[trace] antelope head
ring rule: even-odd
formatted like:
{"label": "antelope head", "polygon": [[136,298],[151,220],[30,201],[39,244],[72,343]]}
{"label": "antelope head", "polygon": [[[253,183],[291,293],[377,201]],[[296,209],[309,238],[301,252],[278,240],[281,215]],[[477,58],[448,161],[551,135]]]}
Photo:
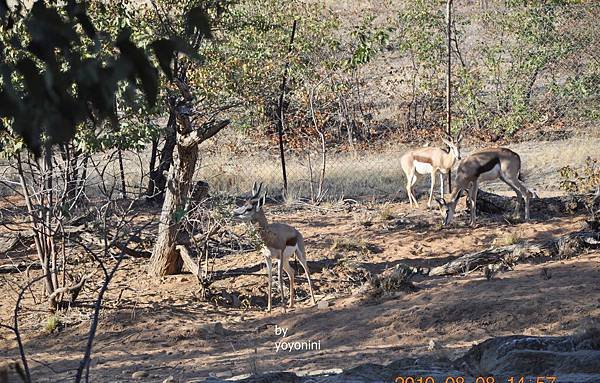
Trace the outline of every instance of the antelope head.
{"label": "antelope head", "polygon": [[265,203],[266,199],[266,190],[261,198],[262,182],[258,187],[255,181],[252,188],[252,196],[246,200],[242,206],[238,207],[233,210],[233,216],[244,221],[254,221],[257,213],[260,212]]}
{"label": "antelope head", "polygon": [[455,211],[456,206],[458,201],[458,198],[451,200],[447,202],[442,198],[436,198],[437,203],[438,201],[440,213],[443,219],[443,225],[446,226],[452,221]]}
{"label": "antelope head", "polygon": [[450,151],[454,156],[456,160],[460,160],[461,159],[460,154],[460,144],[463,138],[462,133],[461,131],[456,138],[453,137],[447,134],[445,138],[442,138],[443,143],[447,145]]}
{"label": "antelope head", "polygon": [[454,216],[454,209],[456,209],[456,202],[454,203],[450,202],[446,202],[446,200],[442,198],[437,198],[435,199],[440,207],[440,213],[442,216],[443,221],[444,219],[444,226],[448,226]]}

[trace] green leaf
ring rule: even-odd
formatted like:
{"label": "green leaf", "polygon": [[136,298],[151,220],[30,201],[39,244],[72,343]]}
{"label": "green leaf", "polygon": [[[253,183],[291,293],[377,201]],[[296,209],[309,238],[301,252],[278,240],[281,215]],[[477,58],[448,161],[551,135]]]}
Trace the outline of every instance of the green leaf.
{"label": "green leaf", "polygon": [[195,33],[199,33],[201,37],[205,37],[210,38],[212,37],[211,25],[210,18],[206,10],[201,6],[196,6],[189,11],[186,16],[186,32],[190,35]]}
{"label": "green leaf", "polygon": [[39,70],[33,61],[29,58],[25,58],[18,61],[16,65],[17,70],[23,75],[25,83],[25,87],[31,96],[41,102],[44,100],[46,95],[44,79],[42,77],[39,73]]}
{"label": "green leaf", "polygon": [[130,39],[131,32],[126,29],[119,33],[116,45],[121,52],[122,58],[130,63],[134,69],[134,73],[131,73],[139,78],[147,101],[150,106],[154,106],[156,102],[158,91],[158,74],[155,68],[150,63],[143,50],[135,45]]}
{"label": "green leaf", "polygon": [[175,49],[175,45],[173,41],[164,39],[161,39],[156,41],[151,44],[152,49],[153,49],[158,61],[161,68],[169,80],[172,80],[173,75],[172,74],[171,63],[174,57]]}
{"label": "green leaf", "polygon": [[65,22],[55,8],[47,8],[44,1],[36,1],[33,6],[31,12],[32,15],[27,22],[27,26],[33,40],[56,47],[63,48],[68,48],[72,42],[78,41],[78,36],[71,24]]}
{"label": "green leaf", "polygon": [[9,8],[6,0],[0,0],[0,18],[4,18],[9,12],[10,9]]}
{"label": "green leaf", "polygon": [[96,29],[85,11],[85,4],[77,3],[73,0],[69,0],[67,7],[66,7],[68,14],[72,17],[76,18],[78,22],[81,26],[84,32],[90,39],[94,40],[97,38],[97,34]]}

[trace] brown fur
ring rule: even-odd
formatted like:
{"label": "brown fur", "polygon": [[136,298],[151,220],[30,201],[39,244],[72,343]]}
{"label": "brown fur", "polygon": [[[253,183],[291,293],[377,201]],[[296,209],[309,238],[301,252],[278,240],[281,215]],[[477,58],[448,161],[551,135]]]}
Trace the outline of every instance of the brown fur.
{"label": "brown fur", "polygon": [[428,164],[432,167],[430,172],[431,180],[430,195],[428,201],[428,206],[431,206],[436,175],[440,172],[441,196],[443,196],[443,174],[446,174],[451,169],[458,157],[460,150],[459,146],[462,136],[460,135],[456,140],[443,140],[451,148],[447,151],[441,148],[433,147],[425,147],[412,150],[406,153],[401,157],[400,162],[407,181],[406,188],[408,197],[411,204],[418,208],[417,201],[412,189],[417,180],[417,175],[421,174],[417,169],[417,163]]}
{"label": "brown fur", "polygon": [[281,281],[281,277],[282,271],[285,271],[290,280],[290,307],[294,306],[294,271],[289,262],[290,257],[295,253],[298,260],[304,269],[308,281],[312,302],[315,305],[315,300],[306,258],[306,253],[303,236],[299,231],[291,226],[284,223],[268,223],[267,219],[264,213],[263,208],[265,201],[265,196],[261,198],[257,198],[260,192],[260,187],[257,192],[253,186],[253,197],[247,200],[243,206],[234,210],[234,215],[242,217],[257,225],[258,231],[264,245],[263,251],[268,273],[268,311],[271,311],[272,301],[272,259],[278,260],[278,276],[280,292],[283,302],[284,298],[283,285]]}
{"label": "brown fur", "polygon": [[[442,207],[442,213],[445,218],[444,224],[448,224],[453,217],[456,205],[463,190],[468,191],[471,214],[471,225],[474,225],[476,214],[476,204],[478,185],[481,182],[490,181],[499,178],[514,190],[519,200],[523,199],[525,203],[525,219],[529,219],[529,198],[531,193],[519,179],[521,168],[521,160],[519,155],[508,148],[496,147],[482,149],[475,152],[461,161],[457,170],[452,192],[450,198],[450,203],[443,200],[438,201]],[[497,166],[498,170],[494,170]]]}

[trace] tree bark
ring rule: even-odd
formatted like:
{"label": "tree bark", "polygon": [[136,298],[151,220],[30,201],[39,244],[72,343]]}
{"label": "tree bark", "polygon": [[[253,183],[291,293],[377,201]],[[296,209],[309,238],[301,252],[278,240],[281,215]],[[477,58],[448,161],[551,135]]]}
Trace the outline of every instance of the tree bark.
{"label": "tree bark", "polygon": [[168,102],[169,102],[170,113],[165,132],[165,142],[161,152],[159,165],[155,170],[153,165],[150,171],[148,188],[146,192],[147,200],[150,202],[157,202],[163,199],[167,181],[165,173],[169,172],[173,163],[173,156],[176,146],[177,132],[176,134],[177,124],[174,106],[175,100],[171,97]]}
{"label": "tree bark", "polygon": [[199,157],[198,152],[198,145],[205,140],[213,136],[230,123],[226,120],[216,123],[203,124],[197,131],[193,128],[189,117],[190,109],[186,106],[181,106],[175,112],[181,128],[177,130],[177,145],[178,157],[170,171],[165,192],[165,198],[162,209],[159,225],[159,231],[153,254],[150,261],[149,274],[156,276],[161,276],[175,274],[181,272],[183,261],[176,247],[181,238],[179,238],[180,229],[185,215],[193,177]]}
{"label": "tree bark", "polygon": [[197,145],[185,146],[177,144],[178,155],[177,161],[170,170],[159,225],[159,232],[150,264],[149,271],[152,275],[160,276],[180,273],[183,263],[175,247],[177,240],[180,223],[185,213],[186,201],[198,158],[198,150]]}
{"label": "tree bark", "polygon": [[[547,216],[560,216],[568,214],[572,214],[586,211],[586,196],[582,195],[568,194],[570,195],[541,198],[530,198],[530,208],[532,212],[537,218]],[[477,211],[492,214],[500,214],[509,213],[516,210],[517,203],[517,199],[515,195],[505,196],[487,192],[480,189],[477,196]]]}
{"label": "tree bark", "polygon": [[504,265],[508,266],[534,259],[541,259],[545,258],[549,259],[556,258],[563,259],[578,256],[584,249],[600,247],[600,232],[584,230],[571,233],[552,240],[519,243],[511,245],[488,249],[477,252],[464,255],[440,266],[435,267],[429,270],[428,275],[435,276],[454,275],[472,271],[479,268],[490,265]]}

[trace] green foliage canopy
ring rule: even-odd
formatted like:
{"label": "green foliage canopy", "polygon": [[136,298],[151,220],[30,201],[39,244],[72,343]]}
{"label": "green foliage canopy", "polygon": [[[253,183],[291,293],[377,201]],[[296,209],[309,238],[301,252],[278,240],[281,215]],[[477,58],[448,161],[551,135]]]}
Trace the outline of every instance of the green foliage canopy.
{"label": "green foliage canopy", "polygon": [[[124,26],[118,30],[114,38],[98,29],[91,20],[84,2],[70,0],[63,6],[58,6],[42,1],[35,2],[31,10],[25,10],[19,5],[13,9],[9,8],[6,0],[0,0],[0,74],[1,78],[0,99],[0,117],[2,121],[0,129],[11,132],[23,139],[24,143],[38,157],[43,147],[70,141],[75,137],[79,125],[86,122],[116,121],[116,105],[120,87],[125,87],[125,94],[131,95],[141,91],[148,106],[153,107],[156,103],[159,90],[159,72],[146,51],[133,41],[131,29]],[[163,70],[168,74],[167,68],[176,51],[189,51],[179,40],[163,39],[149,44]],[[209,37],[208,16],[202,8],[192,8],[186,18],[188,32]],[[121,97],[129,105],[133,105],[133,97]]]}

